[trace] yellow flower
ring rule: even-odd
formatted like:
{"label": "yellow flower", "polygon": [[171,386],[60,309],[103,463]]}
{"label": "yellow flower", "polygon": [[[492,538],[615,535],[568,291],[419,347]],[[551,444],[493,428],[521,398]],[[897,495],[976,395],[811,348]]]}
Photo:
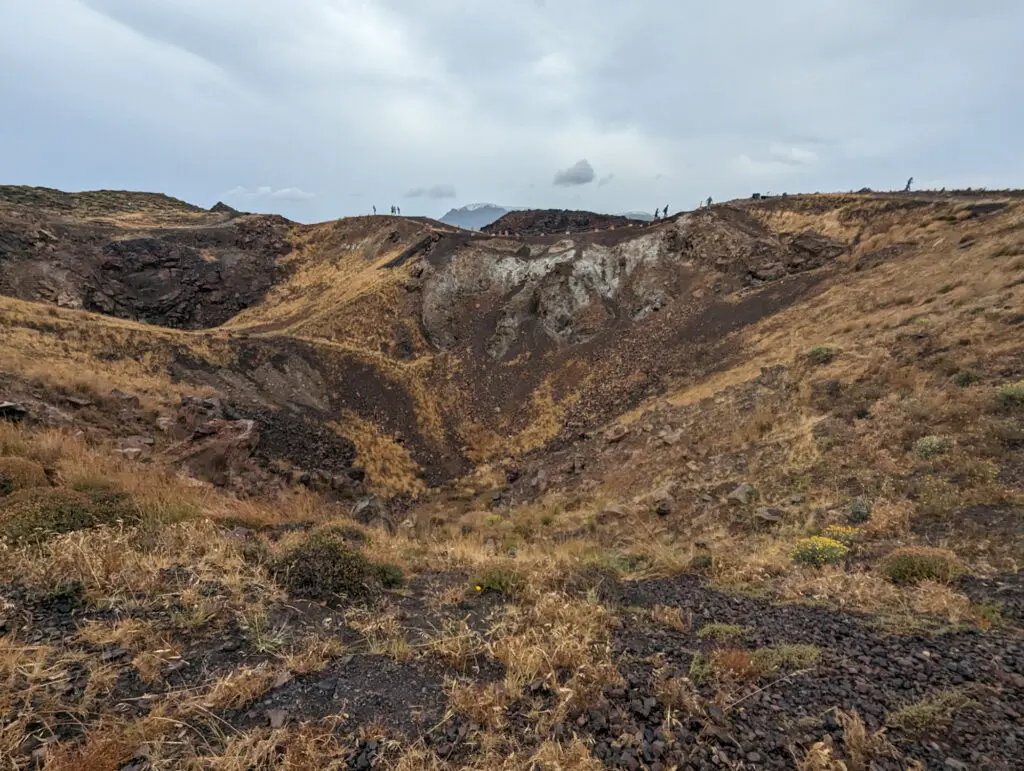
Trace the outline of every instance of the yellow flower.
{"label": "yellow flower", "polygon": [[475,587],[476,591],[481,592],[482,592],[483,588],[481,585],[476,585]]}

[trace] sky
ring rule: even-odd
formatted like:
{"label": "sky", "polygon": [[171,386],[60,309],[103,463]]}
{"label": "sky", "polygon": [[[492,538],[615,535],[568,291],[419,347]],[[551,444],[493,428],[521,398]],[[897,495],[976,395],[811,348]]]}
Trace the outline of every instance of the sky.
{"label": "sky", "polygon": [[69,190],[124,189],[163,192],[205,207],[222,200],[241,210],[275,212],[306,223],[400,206],[405,214],[436,216],[469,202],[613,212],[691,209],[710,195],[716,201],[765,193],[901,188],[912,175],[917,187],[1024,187],[1024,45],[1024,3],[1014,0],[783,0],[515,0],[0,0],[0,184],[33,184]]}

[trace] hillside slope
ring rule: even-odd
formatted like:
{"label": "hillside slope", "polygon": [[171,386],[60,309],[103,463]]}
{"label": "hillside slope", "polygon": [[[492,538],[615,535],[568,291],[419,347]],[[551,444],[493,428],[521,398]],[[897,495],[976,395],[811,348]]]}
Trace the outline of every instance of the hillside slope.
{"label": "hillside slope", "polygon": [[0,188],[0,728],[0,760],[45,771],[286,768],[507,769],[1015,769],[1023,739],[1020,705],[1024,702],[1024,333],[1024,202],[1015,194],[814,195],[732,202],[644,226],[504,239],[415,218],[363,217],[305,226],[277,218],[198,209],[159,195]]}

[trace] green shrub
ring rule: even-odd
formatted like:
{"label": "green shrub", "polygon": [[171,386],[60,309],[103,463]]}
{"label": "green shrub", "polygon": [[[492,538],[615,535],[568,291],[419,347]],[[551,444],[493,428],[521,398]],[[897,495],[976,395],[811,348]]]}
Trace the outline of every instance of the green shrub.
{"label": "green shrub", "polygon": [[521,575],[511,568],[503,567],[490,567],[483,570],[475,576],[471,582],[472,587],[477,593],[494,592],[510,598],[521,595],[525,587],[525,582]]}
{"label": "green shrub", "polygon": [[998,390],[997,394],[1000,405],[1007,409],[1019,409],[1024,408],[1024,380],[1013,383],[1002,385]]}
{"label": "green shrub", "polygon": [[13,545],[41,542],[51,535],[64,533],[122,522],[129,525],[139,524],[139,512],[129,496],[123,493],[100,491],[89,494],[55,488],[27,488],[13,493],[0,501],[0,536]]}
{"label": "green shrub", "polygon": [[689,668],[689,678],[696,684],[700,684],[707,680],[712,670],[711,662],[702,654],[698,652],[694,655]]}
{"label": "green shrub", "polygon": [[392,563],[379,563],[376,567],[378,577],[383,587],[389,589],[394,589],[402,587],[405,582],[403,571],[400,566]]}
{"label": "green shrub", "polygon": [[807,356],[808,360],[814,365],[822,365],[830,363],[837,356],[837,352],[834,347],[826,345],[816,345],[809,350]]}
{"label": "green shrub", "polygon": [[5,496],[17,490],[38,487],[46,487],[49,483],[44,468],[36,462],[20,457],[0,457],[0,496]]}
{"label": "green shrub", "polygon": [[929,459],[945,453],[949,447],[949,441],[943,437],[931,435],[920,438],[915,444],[915,450],[918,456],[923,459]]}
{"label": "green shrub", "polygon": [[777,646],[755,650],[751,655],[751,659],[754,669],[761,674],[765,674],[781,668],[798,668],[807,667],[816,662],[820,656],[820,649],[814,645],[800,644],[782,644]]}
{"label": "green shrub", "polygon": [[710,554],[696,554],[691,560],[689,564],[690,570],[703,573],[711,571],[713,567],[713,556]]}
{"label": "green shrub", "polygon": [[954,376],[954,384],[961,388],[966,388],[980,381],[980,376],[974,372],[966,371],[961,371]]}
{"label": "green shrub", "polygon": [[872,507],[869,502],[861,500],[856,500],[851,503],[849,513],[847,518],[850,523],[854,525],[864,524],[871,520]]}
{"label": "green shrub", "polygon": [[820,567],[829,564],[837,564],[843,561],[850,550],[847,546],[831,538],[817,536],[798,540],[791,554],[791,559],[796,564],[807,566]]}
{"label": "green shrub", "polygon": [[937,694],[888,714],[885,721],[888,726],[902,730],[910,734],[922,734],[932,732],[948,722],[958,710],[977,703],[960,691],[952,689]]}
{"label": "green shrub", "polygon": [[722,641],[740,637],[746,634],[747,630],[737,625],[722,623],[710,623],[703,626],[697,633],[697,637],[704,639],[711,639]]}
{"label": "green shrub", "polygon": [[885,557],[880,566],[883,574],[892,582],[898,584],[915,584],[925,580],[948,583],[964,572],[964,567],[953,552],[945,549],[922,547],[908,547],[895,550]]}
{"label": "green shrub", "polygon": [[243,560],[248,564],[260,566],[265,565],[270,565],[273,561],[273,556],[266,541],[259,537],[252,537],[246,539],[238,545],[238,551]]}
{"label": "green shrub", "polygon": [[380,575],[376,566],[360,552],[351,548],[339,536],[328,533],[314,533],[307,537],[289,552],[274,563],[273,570],[275,578],[294,597],[322,601],[340,599],[363,600],[376,594],[380,586]]}
{"label": "green shrub", "polygon": [[851,526],[835,525],[831,525],[826,527],[822,534],[823,537],[836,541],[848,547],[852,545],[857,539],[859,535],[859,529]]}

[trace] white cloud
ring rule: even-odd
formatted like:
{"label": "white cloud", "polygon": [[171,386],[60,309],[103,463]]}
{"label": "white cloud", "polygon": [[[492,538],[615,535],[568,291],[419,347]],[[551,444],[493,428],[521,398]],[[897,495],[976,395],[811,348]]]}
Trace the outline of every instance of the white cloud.
{"label": "white cloud", "polygon": [[429,187],[420,187],[414,188],[406,192],[405,197],[410,198],[426,198],[435,199],[456,198],[456,191],[454,186],[450,184],[437,184]]}
{"label": "white cloud", "polygon": [[[1024,4],[936,2],[873,0],[850,3],[798,0],[772,5],[754,0],[702,5],[700,14],[673,0],[651,0],[641,15],[629,0],[609,0],[594,14],[579,0],[510,4],[439,0],[217,0],[56,0],[21,2],[0,0],[0,68],[18,76],[0,79],[0,104],[18,120],[0,122],[6,179],[73,189],[122,188],[161,190],[207,206],[238,179],[287,180],[288,187],[232,190],[231,196],[292,216],[326,218],[380,208],[427,180],[447,180],[470,200],[498,200],[517,205],[576,206],[614,211],[651,208],[672,201],[749,195],[749,179],[765,189],[816,190],[901,186],[912,173],[923,179],[991,180],[990,187],[1018,184],[1024,173],[1017,128],[1024,119],[1024,55],[1016,42],[1024,22]],[[577,157],[614,174],[575,185],[551,185],[552,173]],[[441,196],[421,195],[416,202],[436,216],[448,205]]]}
{"label": "white cloud", "polygon": [[273,199],[292,202],[305,201],[315,198],[315,194],[304,191],[296,187],[284,187],[276,190],[269,186],[259,186],[253,189],[249,189],[241,186],[237,186],[223,194],[223,198],[248,199]]}

